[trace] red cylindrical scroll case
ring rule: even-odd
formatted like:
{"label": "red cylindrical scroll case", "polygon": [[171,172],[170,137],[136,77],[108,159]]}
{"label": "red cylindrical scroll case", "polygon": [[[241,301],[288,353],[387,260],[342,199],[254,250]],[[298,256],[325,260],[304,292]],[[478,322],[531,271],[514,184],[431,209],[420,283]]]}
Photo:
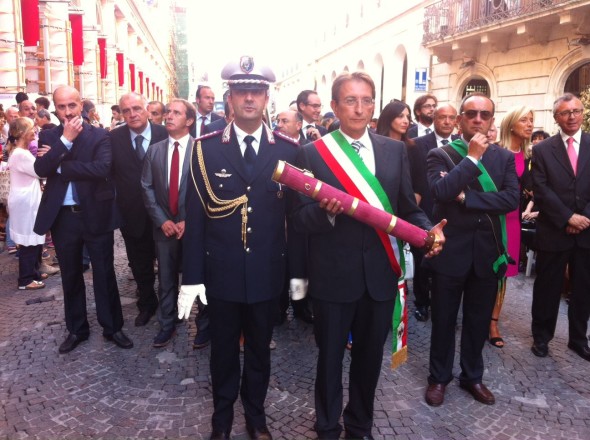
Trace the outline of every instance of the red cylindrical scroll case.
{"label": "red cylindrical scroll case", "polygon": [[375,207],[319,180],[314,178],[309,172],[301,170],[284,161],[278,161],[272,179],[276,182],[284,185],[317,201],[334,198],[340,201],[344,210],[344,213],[359,221],[404,241],[416,247],[430,250],[435,243],[434,235],[393,215]]}

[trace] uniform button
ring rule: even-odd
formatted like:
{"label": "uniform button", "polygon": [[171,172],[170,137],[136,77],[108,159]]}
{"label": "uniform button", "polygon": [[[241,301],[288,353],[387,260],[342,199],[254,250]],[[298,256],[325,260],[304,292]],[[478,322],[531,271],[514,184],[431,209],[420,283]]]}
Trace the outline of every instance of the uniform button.
{"label": "uniform button", "polygon": [[247,230],[248,233],[251,233],[252,232],[252,228],[250,227],[248,227]]}
{"label": "uniform button", "polygon": [[247,252],[245,253],[251,253],[251,251],[249,247],[248,248],[247,247],[245,251]]}
{"label": "uniform button", "polygon": [[246,188],[247,192],[250,192],[251,191],[251,187],[249,186]]}
{"label": "uniform button", "polygon": [[247,210],[248,213],[252,213],[253,211],[252,207],[248,207]]}
{"label": "uniform button", "polygon": [[223,184],[219,184],[219,188],[223,188]]}

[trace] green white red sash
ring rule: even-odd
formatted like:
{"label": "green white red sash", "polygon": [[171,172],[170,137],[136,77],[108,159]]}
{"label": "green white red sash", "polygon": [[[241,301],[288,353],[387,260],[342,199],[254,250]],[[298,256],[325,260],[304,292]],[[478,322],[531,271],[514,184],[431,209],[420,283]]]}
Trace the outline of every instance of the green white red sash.
{"label": "green white red sash", "polygon": [[[347,193],[391,214],[394,214],[392,206],[386,193],[378,180],[369,169],[340,131],[337,130],[315,141],[314,145],[320,155]],[[407,320],[406,293],[404,275],[405,266],[402,242],[382,231],[376,230],[392,268],[398,279],[398,293],[395,306],[393,320],[394,341],[393,345],[392,366],[395,368],[407,359]]]}

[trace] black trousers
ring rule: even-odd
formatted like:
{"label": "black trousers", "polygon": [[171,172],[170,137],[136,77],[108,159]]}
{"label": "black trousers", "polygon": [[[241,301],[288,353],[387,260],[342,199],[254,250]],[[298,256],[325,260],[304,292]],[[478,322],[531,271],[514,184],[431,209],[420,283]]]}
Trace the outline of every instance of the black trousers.
{"label": "black trousers", "polygon": [[39,269],[41,260],[43,245],[24,246],[20,244],[19,249],[19,269],[18,286],[26,286],[34,280],[40,280],[40,274]]}
{"label": "black trousers", "polygon": [[153,231],[149,221],[144,228],[143,233],[139,236],[133,236],[121,230],[125,244],[128,261],[139,291],[139,297],[137,302],[137,306],[140,311],[147,311],[152,312],[156,310],[158,306],[158,299],[154,288],[155,280],[155,275],[153,263],[155,256],[155,246],[153,236]]}
{"label": "black trousers", "polygon": [[342,430],[339,420],[343,406],[342,363],[349,332],[353,335],[349,381],[349,401],[343,413],[344,426],[348,434],[357,437],[370,436],[373,424],[373,414],[375,391],[379,378],[383,356],[383,347],[391,327],[395,300],[380,302],[373,300],[366,292],[360,300],[349,303],[339,303],[313,299],[315,339],[319,349],[315,388],[316,423],[314,428],[320,439],[338,439]]}
{"label": "black trousers", "polygon": [[466,275],[461,277],[449,276],[434,272],[433,281],[433,289],[431,301],[432,319],[430,358],[430,375],[428,379],[429,383],[437,383],[448,384],[453,378],[452,372],[455,352],[455,335],[458,312],[462,300],[463,304],[463,316],[461,336],[460,361],[461,370],[460,381],[467,383],[481,383],[483,375],[483,363],[482,350],[489,333],[489,327],[498,287],[498,279],[494,276],[483,278],[477,276],[472,268]]}
{"label": "black trousers", "polygon": [[86,301],[86,290],[83,275],[82,251],[83,245],[87,247],[93,269],[93,284],[98,322],[103,328],[103,335],[110,335],[122,329],[123,320],[119,293],[114,270],[114,258],[113,254],[114,236],[112,231],[100,234],[92,234],[86,231],[81,215],[64,207],[60,211],[51,229],[52,236],[60,266],[60,271],[64,296],[64,302],[66,326],[70,333],[82,336],[89,334],[89,324],[87,320]]}
{"label": "black trousers", "polygon": [[[272,332],[278,306],[278,298],[268,301],[252,304],[229,302],[209,297],[208,303],[211,337],[211,348],[210,369],[212,380],[214,411],[212,418],[212,430],[231,431],[234,414],[233,407],[239,392],[244,410],[245,419],[248,426],[255,428],[266,426],[266,417],[264,407],[270,375],[270,350],[269,346],[272,336]],[[240,375],[240,337],[242,333],[244,337],[244,361],[243,370]]]}
{"label": "black trousers", "polygon": [[414,277],[412,281],[413,291],[415,298],[415,303],[416,307],[424,307],[428,308],[430,305],[430,279],[432,275],[432,270],[422,267],[422,262],[424,258],[424,250],[412,247],[411,246],[411,251],[414,258]]}
{"label": "black trousers", "polygon": [[568,310],[569,332],[569,342],[579,347],[588,346],[587,327],[590,314],[590,250],[576,247],[574,249],[564,252],[555,252],[537,251],[536,262],[536,277],[533,290],[532,317],[532,333],[535,342],[549,342],[554,336],[558,315],[561,292],[563,288],[566,267],[569,263],[570,282],[572,289],[570,297]]}

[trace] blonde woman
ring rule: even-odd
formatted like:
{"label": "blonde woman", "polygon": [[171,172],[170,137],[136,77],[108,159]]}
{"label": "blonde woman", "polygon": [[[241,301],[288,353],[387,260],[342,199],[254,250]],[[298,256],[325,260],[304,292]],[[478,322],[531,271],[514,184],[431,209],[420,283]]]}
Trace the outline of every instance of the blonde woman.
{"label": "blonde woman", "polygon": [[34,124],[29,118],[21,117],[10,123],[7,147],[9,148],[10,190],[8,198],[8,208],[10,219],[10,234],[12,239],[19,247],[19,267],[18,290],[35,290],[44,288],[45,284],[41,280],[48,276],[39,272],[43,245],[46,237],[34,233],[33,228],[41,198],[41,189],[39,179],[34,170],[35,158],[28,149],[29,145],[35,138]]}
{"label": "blonde woman", "polygon": [[[504,117],[500,126],[500,139],[499,144],[514,154],[516,171],[522,188],[523,176],[529,172],[530,151],[529,147],[534,127],[534,111],[528,106],[518,106],[510,110]],[[507,250],[514,263],[508,265],[506,276],[499,281],[497,297],[490,324],[489,340],[492,345],[499,348],[504,347],[504,341],[498,330],[498,322],[505,295],[506,285],[506,278],[516,276],[518,272],[521,240],[520,234],[521,230],[521,217],[520,208],[506,214]]]}

